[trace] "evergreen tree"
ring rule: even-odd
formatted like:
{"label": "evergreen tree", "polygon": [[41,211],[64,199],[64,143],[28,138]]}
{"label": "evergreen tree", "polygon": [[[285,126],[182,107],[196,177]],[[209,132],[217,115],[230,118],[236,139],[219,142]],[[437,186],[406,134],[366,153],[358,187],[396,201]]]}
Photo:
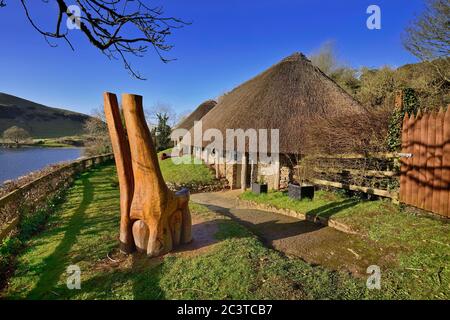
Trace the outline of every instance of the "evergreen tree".
{"label": "evergreen tree", "polygon": [[169,117],[164,111],[163,113],[156,113],[156,115],[158,123],[155,129],[156,141],[156,146],[158,151],[161,151],[166,149],[170,147],[171,145],[171,127],[168,125]]}

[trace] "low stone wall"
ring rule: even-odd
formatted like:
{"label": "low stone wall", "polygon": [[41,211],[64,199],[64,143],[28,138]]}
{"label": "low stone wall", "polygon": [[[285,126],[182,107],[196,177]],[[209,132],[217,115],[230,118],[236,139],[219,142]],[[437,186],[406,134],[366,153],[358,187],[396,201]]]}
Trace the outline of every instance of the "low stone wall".
{"label": "low stone wall", "polygon": [[309,221],[326,226],[328,226],[345,233],[352,234],[359,234],[348,226],[344,224],[339,222],[332,218],[328,218],[309,215],[306,215],[293,210],[287,209],[281,209],[269,204],[264,204],[253,201],[238,199],[237,202],[237,207],[245,209],[253,209],[270,212],[273,212],[292,217],[301,220],[305,220]]}
{"label": "low stone wall", "polygon": [[58,168],[53,171],[30,182],[22,186],[0,198],[0,241],[14,232],[19,223],[20,219],[21,213],[25,208],[29,211],[33,210],[43,202],[53,196],[56,191],[66,186],[72,182],[76,174],[80,173],[96,165],[104,162],[113,159],[113,154],[108,154],[77,160]]}

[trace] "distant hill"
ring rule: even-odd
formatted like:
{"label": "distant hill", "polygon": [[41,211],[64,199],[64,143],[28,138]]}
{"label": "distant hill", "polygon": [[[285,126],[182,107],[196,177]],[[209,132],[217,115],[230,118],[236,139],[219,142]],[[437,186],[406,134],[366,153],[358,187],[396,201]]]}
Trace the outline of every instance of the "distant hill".
{"label": "distant hill", "polygon": [[78,135],[82,133],[83,129],[83,125],[91,116],[62,109],[53,108],[11,95],[0,93],[0,136],[7,129],[12,126],[18,126],[23,128],[29,132],[33,138],[51,138]]}

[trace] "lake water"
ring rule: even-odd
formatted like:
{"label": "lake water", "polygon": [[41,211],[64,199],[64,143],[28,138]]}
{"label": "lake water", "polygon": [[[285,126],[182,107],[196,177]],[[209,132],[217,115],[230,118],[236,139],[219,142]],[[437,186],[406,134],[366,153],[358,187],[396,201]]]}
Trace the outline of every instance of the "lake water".
{"label": "lake water", "polygon": [[4,148],[0,148],[0,184],[2,184],[5,180],[14,179],[27,174],[27,173],[41,169],[48,165],[66,161],[74,160],[78,158],[82,155],[82,148],[20,148],[16,149]]}

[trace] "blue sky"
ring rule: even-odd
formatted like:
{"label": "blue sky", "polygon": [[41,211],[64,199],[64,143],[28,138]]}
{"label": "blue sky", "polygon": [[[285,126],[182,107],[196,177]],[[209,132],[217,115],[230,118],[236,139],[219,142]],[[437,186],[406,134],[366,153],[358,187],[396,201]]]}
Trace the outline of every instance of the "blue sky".
{"label": "blue sky", "polygon": [[[259,0],[183,0],[149,1],[156,5],[162,4],[167,15],[178,17],[193,23],[180,30],[176,30],[168,41],[176,47],[165,56],[178,59],[165,65],[151,52],[145,58],[133,59],[133,65],[149,80],[143,81],[132,79],[119,61],[111,61],[86,41],[78,30],[71,31],[69,35],[75,47],[73,52],[62,40],[57,48],[51,48],[27,21],[19,1],[7,0],[7,7],[0,9],[0,71],[0,91],[18,96],[51,106],[65,108],[85,113],[102,104],[102,92],[111,91],[119,94],[124,92],[142,94],[147,107],[159,102],[170,104],[180,113],[193,109],[204,100],[218,96],[257,74],[283,58],[297,51],[309,54],[319,48],[322,43],[331,40],[335,42],[339,58],[353,67],[365,66],[376,67],[386,65],[397,66],[418,61],[401,46],[401,35],[407,23],[420,13],[424,4],[422,0],[279,0],[275,1]],[[382,30],[370,30],[366,28],[366,8],[373,3],[381,7]],[[32,11],[41,25],[53,25],[52,4],[45,5],[36,0]]]}

